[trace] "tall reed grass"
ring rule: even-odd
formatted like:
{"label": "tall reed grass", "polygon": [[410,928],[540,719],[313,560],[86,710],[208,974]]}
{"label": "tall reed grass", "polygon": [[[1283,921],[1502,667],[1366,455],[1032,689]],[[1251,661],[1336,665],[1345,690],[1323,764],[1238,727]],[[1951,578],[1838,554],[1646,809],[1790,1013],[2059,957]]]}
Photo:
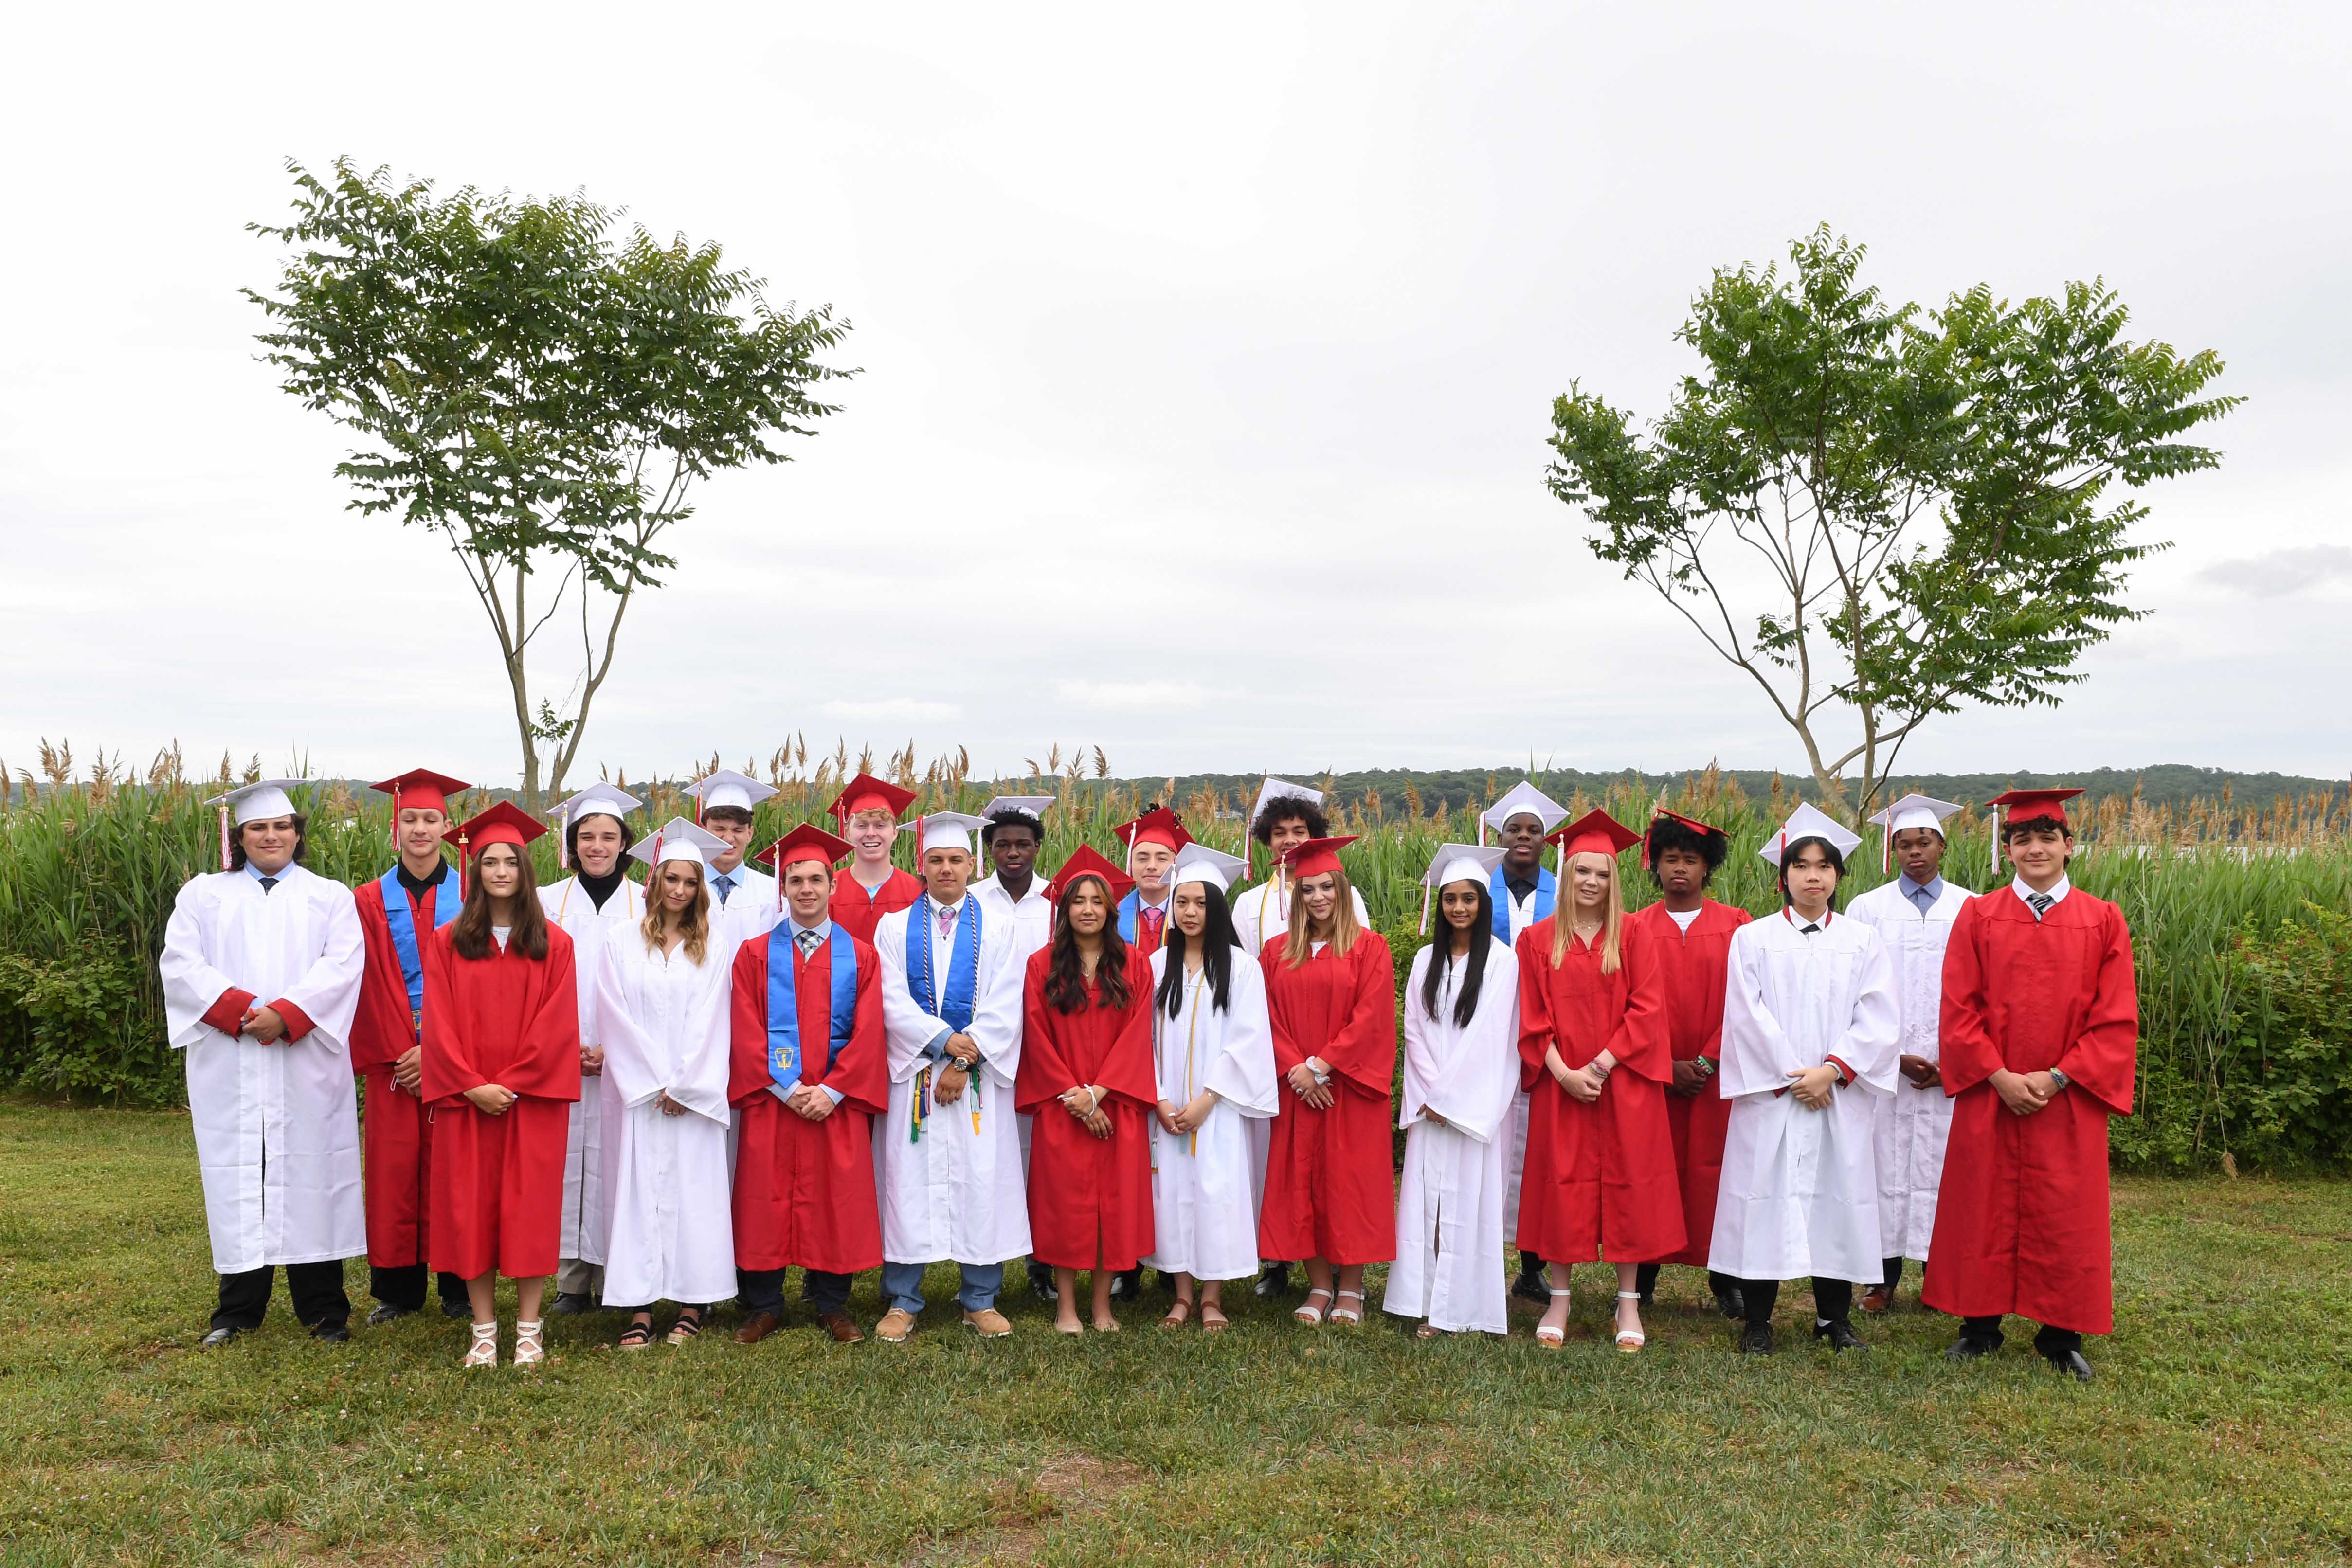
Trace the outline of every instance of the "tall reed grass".
{"label": "tall reed grass", "polygon": [[[2345,1163],[2352,1147],[2352,978],[2332,992],[2352,934],[2352,836],[2345,805],[2321,798],[2254,806],[2224,800],[2161,810],[2117,795],[2087,805],[2074,872],[2079,886],[2121,904],[2135,932],[2142,1013],[2140,1114],[2115,1128],[2119,1158],[2143,1167]],[[218,868],[218,825],[203,799],[262,769],[223,760],[211,779],[192,779],[176,747],[139,771],[105,758],[77,770],[69,749],[44,747],[40,779],[26,771],[0,800],[0,1084],[126,1103],[172,1103],[181,1089],[165,1043],[154,961],[175,890],[190,876]],[[1052,794],[1043,864],[1054,865],[1083,841],[1117,855],[1115,827],[1156,800],[1174,807],[1202,842],[1241,853],[1253,789],[1174,790],[1113,778],[1105,753],[1050,754],[1018,779],[976,779],[965,752],[919,764],[910,746],[885,758],[837,749],[814,762],[798,737],[745,772],[767,777],[780,791],[756,812],[759,842],[820,815],[845,779],[863,770],[893,778],[919,793],[919,810],[973,810],[994,793]],[[1439,842],[1477,838],[1474,810],[1426,806],[1410,784],[1393,800],[1374,793],[1334,806],[1334,831],[1361,835],[1341,857],[1403,966],[1418,943],[1419,880]],[[1725,828],[1733,848],[1714,894],[1762,914],[1778,903],[1769,866],[1757,852],[1796,800],[1777,786],[1760,801],[1711,768],[1659,798],[1629,784],[1563,802],[1578,812],[1599,805],[1637,828],[1659,804]],[[393,862],[387,800],[325,781],[297,799],[308,812],[307,865],[347,884],[381,874]],[[1993,875],[1988,811],[1973,806],[1950,821],[1947,878],[1981,890]],[[676,780],[634,782],[613,780],[646,799],[651,821],[693,810]],[[1846,897],[1884,881],[1874,829],[1852,868]],[[1627,888],[1635,906],[1655,896],[1629,853]],[[552,836],[536,846],[542,880],[559,875]],[[458,809],[478,810],[493,797],[479,790]],[[683,771],[688,779],[719,764],[716,757]]]}

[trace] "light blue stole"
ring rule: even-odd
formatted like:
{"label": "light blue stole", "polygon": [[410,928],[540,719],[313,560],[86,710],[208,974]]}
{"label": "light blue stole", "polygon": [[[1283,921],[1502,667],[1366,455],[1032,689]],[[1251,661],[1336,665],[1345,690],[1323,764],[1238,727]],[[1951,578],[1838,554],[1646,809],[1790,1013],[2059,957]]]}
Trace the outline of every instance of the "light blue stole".
{"label": "light blue stole", "polygon": [[[1493,911],[1492,927],[1495,937],[1507,945],[1512,939],[1510,895],[1505,873],[1499,863],[1492,874],[1490,891]],[[1553,873],[1538,864],[1530,925],[1550,917],[1554,911],[1556,899],[1556,880]]]}
{"label": "light blue stole", "polygon": [[[768,1011],[769,1071],[777,1088],[788,1092],[799,1082],[804,1071],[795,972],[797,947],[793,934],[798,927],[789,919],[772,927],[768,935]],[[818,953],[831,949],[829,1035],[824,1069],[828,1074],[854,1029],[857,977],[855,942],[835,939],[843,934],[828,920]]]}
{"label": "light blue stole", "polygon": [[[379,879],[378,886],[411,1007],[413,1034],[420,1034],[423,991],[421,949],[409,895],[400,881],[397,866]],[[444,863],[440,879],[434,885],[436,905],[434,922],[436,930],[446,925],[459,913],[464,900],[457,894],[459,881],[454,868]]]}

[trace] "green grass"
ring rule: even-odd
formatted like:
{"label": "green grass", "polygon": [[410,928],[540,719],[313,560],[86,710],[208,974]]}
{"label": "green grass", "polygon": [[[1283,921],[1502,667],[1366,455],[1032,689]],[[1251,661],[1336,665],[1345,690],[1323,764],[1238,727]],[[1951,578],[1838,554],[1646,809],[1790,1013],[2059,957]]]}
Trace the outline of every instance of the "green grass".
{"label": "green grass", "polygon": [[[242,1563],[1266,1561],[1893,1563],[2339,1563],[2352,1551],[2352,1433],[2343,1307],[2352,1263],[2352,1184],[2124,1179],[2116,1190],[2118,1334],[2089,1347],[2102,1377],[2085,1389],[2051,1376],[2021,1341],[1989,1365],[1943,1364],[1949,1322],[1907,1306],[1864,1330],[1875,1352],[1839,1361],[1800,1348],[1762,1363],[1737,1359],[1694,1270],[1669,1270],[1645,1354],[1621,1359],[1600,1335],[1607,1289],[1598,1268],[1578,1270],[1580,1339],[1545,1354],[1526,1335],[1417,1343],[1384,1316],[1362,1330],[1304,1331],[1245,1295],[1223,1339],[1154,1331],[1159,1299],[1123,1309],[1128,1333],[1066,1343],[1024,1295],[1012,1340],[982,1346],[949,1323],[940,1270],[924,1331],[908,1346],[832,1347],[803,1320],[754,1349],[711,1335],[682,1351],[604,1352],[618,1318],[560,1321],[543,1372],[462,1373],[462,1329],[434,1314],[325,1347],[300,1336],[279,1290],[268,1327],[219,1354],[194,1354],[214,1291],[185,1117],[0,1104],[0,1559],[11,1563]],[[1798,1342],[1806,1291],[1784,1292],[1783,1343]],[[877,1310],[869,1274],[852,1306],[869,1323]]]}

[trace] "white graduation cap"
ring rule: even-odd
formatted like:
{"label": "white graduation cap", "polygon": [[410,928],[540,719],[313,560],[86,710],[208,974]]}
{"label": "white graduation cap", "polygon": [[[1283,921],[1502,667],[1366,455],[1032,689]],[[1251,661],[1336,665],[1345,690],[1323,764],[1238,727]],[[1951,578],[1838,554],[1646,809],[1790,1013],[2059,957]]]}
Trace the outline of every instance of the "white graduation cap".
{"label": "white graduation cap", "polygon": [[702,812],[713,808],[730,808],[750,811],[759,802],[778,793],[775,788],[732,769],[721,768],[689,785],[684,792],[698,800],[698,821]]}
{"label": "white graduation cap", "polygon": [[1056,798],[1050,795],[1008,795],[992,798],[980,809],[979,817],[983,820],[992,819],[1001,812],[1013,812],[1028,819],[1042,831],[1042,813],[1055,804]]}
{"label": "white graduation cap", "polygon": [[1867,820],[1882,828],[1883,871],[1891,861],[1891,840],[1896,833],[1915,828],[1931,829],[1942,836],[1942,821],[1962,810],[1958,804],[1915,793],[1906,794]]}
{"label": "white graduation cap", "polygon": [[1777,867],[1781,864],[1788,846],[1808,838],[1822,839],[1835,848],[1841,859],[1850,855],[1861,841],[1858,836],[1809,802],[1801,802],[1779,832],[1765,842],[1759,855]]}
{"label": "white graduation cap", "polygon": [[230,838],[232,811],[236,825],[295,815],[296,808],[285,790],[302,785],[306,780],[289,779],[262,779],[239,786],[204,802],[220,809],[220,847],[222,869],[226,872],[231,866]]}
{"label": "white graduation cap", "polygon": [[642,804],[637,799],[606,782],[601,780],[590,785],[557,806],[559,829],[558,844],[559,864],[567,870],[572,825],[577,821],[594,814],[611,815],[617,821],[624,820],[627,812],[639,809]]}
{"label": "white graduation cap", "polygon": [[1529,780],[1522,780],[1496,800],[1480,817],[1482,841],[1486,828],[1490,827],[1499,833],[1513,816],[1531,813],[1538,818],[1544,832],[1548,834],[1568,817],[1568,810],[1549,798]]}
{"label": "white graduation cap", "polygon": [[1179,853],[1171,880],[1171,888],[1187,883],[1201,883],[1214,886],[1221,892],[1228,891],[1244,868],[1244,858],[1217,851],[1196,841],[1188,844]]}
{"label": "white graduation cap", "polygon": [[938,812],[920,816],[911,822],[899,824],[899,832],[918,834],[917,852],[919,856],[931,849],[961,849],[970,854],[973,850],[971,831],[987,825],[983,818],[960,812]]}
{"label": "white graduation cap", "polygon": [[1501,846],[1485,846],[1448,842],[1440,845],[1423,878],[1423,890],[1421,925],[1422,933],[1426,935],[1428,910],[1433,891],[1461,880],[1490,885],[1494,872],[1500,865],[1506,852]]}
{"label": "white graduation cap", "polygon": [[656,830],[652,836],[631,846],[629,856],[655,867],[672,861],[691,860],[707,869],[709,860],[728,849],[726,841],[684,817],[673,817]]}
{"label": "white graduation cap", "polygon": [[1245,875],[1252,869],[1255,841],[1254,834],[1257,822],[1270,804],[1282,800],[1299,800],[1309,805],[1319,807],[1324,799],[1323,791],[1267,775],[1264,778],[1261,789],[1244,825],[1244,849],[1243,870]]}

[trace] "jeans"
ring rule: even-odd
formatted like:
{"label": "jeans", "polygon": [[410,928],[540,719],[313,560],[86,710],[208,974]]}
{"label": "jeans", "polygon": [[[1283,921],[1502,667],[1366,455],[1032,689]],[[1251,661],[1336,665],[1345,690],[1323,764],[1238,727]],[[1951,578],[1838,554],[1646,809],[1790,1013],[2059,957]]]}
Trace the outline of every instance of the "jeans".
{"label": "jeans", "polygon": [[[881,1271],[881,1289],[887,1306],[919,1315],[926,1304],[920,1291],[926,1264],[885,1262]],[[961,1286],[956,1298],[964,1311],[976,1312],[992,1308],[1003,1283],[1003,1265],[999,1262],[985,1264],[960,1264]]]}

